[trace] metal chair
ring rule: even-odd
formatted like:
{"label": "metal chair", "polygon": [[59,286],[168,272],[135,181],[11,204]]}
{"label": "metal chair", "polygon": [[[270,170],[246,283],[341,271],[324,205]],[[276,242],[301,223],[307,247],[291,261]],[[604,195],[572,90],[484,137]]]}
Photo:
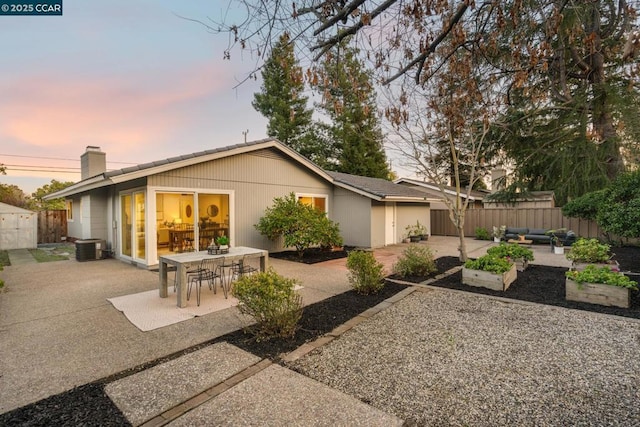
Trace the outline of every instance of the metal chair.
{"label": "metal chair", "polygon": [[219,279],[222,287],[225,294],[225,298],[227,298],[227,294],[222,277],[218,273],[218,260],[214,258],[206,258],[201,261],[198,273],[193,275],[190,277],[187,292],[187,300],[189,300],[191,294],[192,286],[196,286],[197,301],[197,305],[200,306],[202,281],[207,281],[209,288],[213,290],[215,295],[217,287],[215,279]]}
{"label": "metal chair", "polygon": [[237,280],[245,275],[254,273],[258,271],[258,269],[252,266],[247,262],[248,258],[245,256],[243,256],[242,260],[234,264],[231,268],[232,273],[231,276],[231,281]]}

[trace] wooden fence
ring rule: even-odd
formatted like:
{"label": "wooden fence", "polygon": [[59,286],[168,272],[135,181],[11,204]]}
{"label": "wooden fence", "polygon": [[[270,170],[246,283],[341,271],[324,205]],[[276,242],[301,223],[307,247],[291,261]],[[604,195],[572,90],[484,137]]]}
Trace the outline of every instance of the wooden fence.
{"label": "wooden fence", "polygon": [[67,232],[67,210],[50,210],[48,211],[38,211],[38,218],[37,243],[58,243],[63,241],[63,236],[66,240]]}
{"label": "wooden fence", "polygon": [[[561,208],[503,208],[501,209],[471,209],[466,211],[464,230],[465,236],[474,237],[476,227],[482,227],[491,233],[494,226],[500,226],[554,229],[564,228],[574,231],[578,237],[588,237],[603,238],[603,233],[594,221],[563,217]],[[431,210],[431,235],[458,236],[457,231],[449,217],[449,210]]]}

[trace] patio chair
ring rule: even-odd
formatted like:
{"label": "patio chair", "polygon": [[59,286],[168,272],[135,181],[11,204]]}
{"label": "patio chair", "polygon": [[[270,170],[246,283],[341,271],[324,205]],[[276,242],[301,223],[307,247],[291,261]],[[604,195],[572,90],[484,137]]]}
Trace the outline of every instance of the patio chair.
{"label": "patio chair", "polygon": [[247,262],[248,259],[245,255],[240,262],[234,264],[231,268],[232,273],[231,276],[231,281],[237,280],[245,275],[254,273],[258,271],[258,269],[252,266]]}
{"label": "patio chair", "polygon": [[216,279],[220,280],[226,299],[227,297],[227,293],[224,284],[222,276],[220,276],[218,267],[219,259],[211,258],[206,258],[201,261],[198,273],[193,275],[190,277],[187,292],[187,299],[189,301],[192,289],[192,286],[196,286],[197,304],[199,307],[201,298],[201,289],[203,281],[207,281],[209,288],[213,290],[215,295],[217,287]]}

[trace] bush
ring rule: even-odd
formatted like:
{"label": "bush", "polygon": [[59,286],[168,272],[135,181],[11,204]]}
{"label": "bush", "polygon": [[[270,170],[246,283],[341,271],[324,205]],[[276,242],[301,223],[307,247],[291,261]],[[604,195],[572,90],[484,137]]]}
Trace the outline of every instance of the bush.
{"label": "bush", "polygon": [[377,261],[371,252],[359,251],[353,251],[349,253],[347,260],[347,267],[349,271],[348,279],[352,287],[357,293],[366,295],[369,294],[374,294],[380,291],[384,286],[383,265]]}
{"label": "bush", "polygon": [[508,244],[503,242],[496,246],[488,249],[487,254],[503,258],[509,258],[512,260],[522,259],[528,261],[533,261],[534,259],[533,251],[530,249],[522,246],[518,244],[514,243]]}
{"label": "bush", "polygon": [[242,313],[255,318],[256,324],[248,329],[260,340],[269,339],[279,337],[285,338],[294,336],[298,323],[302,316],[302,298],[293,289],[297,282],[293,279],[289,279],[277,274],[272,268],[267,271],[243,277],[234,283],[232,294],[240,301],[239,308]]}
{"label": "bush", "polygon": [[465,262],[464,267],[469,269],[487,271],[496,274],[502,274],[508,271],[513,267],[513,263],[505,258],[498,257],[493,255],[485,255],[473,260],[470,259]]}
{"label": "bush", "polygon": [[487,229],[486,229],[482,227],[476,227],[475,230],[475,235],[476,239],[481,240],[491,240],[491,236]]}
{"label": "bush", "polygon": [[634,172],[621,175],[616,178],[608,188],[605,200],[598,211],[596,219],[599,226],[607,233],[613,234],[621,237],[632,238],[640,237],[640,170]]}
{"label": "bush", "polygon": [[416,276],[426,276],[433,272],[437,271],[434,260],[433,253],[429,247],[422,245],[412,244],[406,248],[393,266],[393,271],[403,277]]}
{"label": "bush", "polygon": [[578,262],[591,263],[606,263],[611,258],[610,249],[610,245],[606,244],[602,244],[595,238],[590,239],[580,238],[572,245],[570,250],[566,256],[567,259]]}
{"label": "bush", "polygon": [[621,273],[612,271],[609,267],[598,267],[594,265],[588,265],[582,271],[570,270],[565,273],[566,277],[580,284],[585,283],[596,283],[627,288],[633,290],[638,290],[637,283],[629,279],[628,277]]}
{"label": "bush", "polygon": [[301,259],[305,250],[312,246],[318,245],[327,246],[342,246],[338,224],[327,218],[326,214],[309,205],[304,204],[297,199],[294,193],[290,193],[289,196],[274,199],[274,205],[266,209],[265,214],[255,226],[258,231],[272,240],[283,237],[285,247],[295,247]]}

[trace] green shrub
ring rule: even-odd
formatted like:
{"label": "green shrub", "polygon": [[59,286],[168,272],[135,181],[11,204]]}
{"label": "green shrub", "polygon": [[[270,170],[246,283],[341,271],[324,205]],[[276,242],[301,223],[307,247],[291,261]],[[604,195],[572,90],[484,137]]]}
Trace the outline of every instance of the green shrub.
{"label": "green shrub", "polygon": [[634,290],[638,290],[637,282],[631,281],[628,277],[621,273],[612,271],[609,267],[598,267],[594,265],[588,265],[582,271],[572,270],[566,272],[566,277],[580,284],[585,283],[596,283],[622,287]]}
{"label": "green shrub", "polygon": [[606,262],[611,258],[610,249],[610,245],[606,244],[601,244],[597,239],[593,238],[590,239],[580,238],[572,245],[570,250],[566,256],[567,259],[578,262],[593,263],[602,263]]}
{"label": "green shrub", "polygon": [[487,229],[486,229],[482,227],[476,227],[475,230],[475,235],[476,239],[481,240],[491,240],[491,236]]}
{"label": "green shrub", "polygon": [[393,271],[403,277],[414,276],[426,276],[438,270],[435,265],[433,253],[429,247],[423,245],[411,244],[406,248],[393,266]]}
{"label": "green shrub", "polygon": [[296,197],[294,193],[290,193],[288,196],[274,199],[274,205],[265,210],[265,214],[255,226],[258,231],[272,240],[283,237],[285,247],[295,247],[300,257],[304,256],[304,251],[310,247],[318,245],[325,246],[342,246],[338,224],[328,219],[325,213],[313,207],[300,202]]}
{"label": "green shrub", "polygon": [[380,291],[384,286],[383,265],[377,261],[371,252],[359,251],[353,251],[349,253],[347,260],[347,267],[349,271],[348,279],[352,287],[357,293],[366,295],[369,294],[374,294]]}
{"label": "green shrub", "polygon": [[505,258],[503,258],[488,254],[473,260],[470,259],[465,262],[464,267],[469,269],[485,271],[497,274],[502,274],[508,271],[513,267],[513,263]]}
{"label": "green shrub", "polygon": [[522,259],[528,261],[533,261],[534,259],[533,251],[531,249],[527,248],[515,243],[508,244],[508,243],[501,242],[499,245],[488,249],[487,254],[503,258],[509,258],[512,260]]}
{"label": "green shrub", "polygon": [[243,277],[234,283],[232,293],[239,301],[239,308],[241,312],[254,318],[256,324],[247,329],[255,335],[258,340],[262,340],[280,337],[284,338],[294,336],[298,323],[302,315],[302,298],[293,289],[297,282],[293,279],[289,279],[277,274],[272,268],[267,271]]}

